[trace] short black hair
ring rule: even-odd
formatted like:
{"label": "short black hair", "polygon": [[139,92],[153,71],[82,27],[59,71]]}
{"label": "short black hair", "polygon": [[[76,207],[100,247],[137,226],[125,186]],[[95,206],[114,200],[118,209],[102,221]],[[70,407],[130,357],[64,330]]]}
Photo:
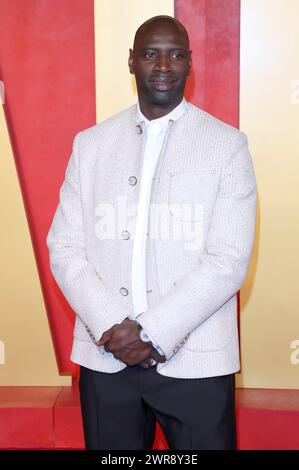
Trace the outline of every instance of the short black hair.
{"label": "short black hair", "polygon": [[170,22],[176,25],[187,38],[188,42],[188,48],[189,46],[189,36],[187,31],[184,25],[174,17],[167,15],[159,15],[151,18],[147,20],[139,26],[135,33],[133,45],[133,50],[135,47],[138,36],[145,27],[149,24],[153,22],[166,21]]}

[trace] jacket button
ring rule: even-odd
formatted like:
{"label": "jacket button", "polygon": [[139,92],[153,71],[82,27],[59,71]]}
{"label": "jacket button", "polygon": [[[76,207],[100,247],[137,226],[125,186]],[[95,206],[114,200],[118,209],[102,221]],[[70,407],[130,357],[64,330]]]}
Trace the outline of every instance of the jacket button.
{"label": "jacket button", "polygon": [[130,176],[128,180],[130,185],[133,186],[137,184],[137,178],[134,176]]}
{"label": "jacket button", "polygon": [[127,240],[130,238],[130,233],[128,231],[125,231],[121,232],[121,235],[122,239]]}
{"label": "jacket button", "polygon": [[141,125],[138,125],[136,126],[137,132],[139,135],[142,134],[142,129]]}
{"label": "jacket button", "polygon": [[121,295],[126,296],[128,295],[128,289],[124,287],[121,287],[120,290]]}

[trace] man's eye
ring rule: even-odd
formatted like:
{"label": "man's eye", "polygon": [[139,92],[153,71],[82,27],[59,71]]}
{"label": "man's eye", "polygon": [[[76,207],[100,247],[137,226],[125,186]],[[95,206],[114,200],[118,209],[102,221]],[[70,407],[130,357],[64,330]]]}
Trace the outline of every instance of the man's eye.
{"label": "man's eye", "polygon": [[182,53],[172,53],[171,56],[172,58],[176,59],[180,59],[184,56],[183,55]]}
{"label": "man's eye", "polygon": [[144,55],[145,58],[152,58],[156,57],[156,53],[154,52],[146,52]]}

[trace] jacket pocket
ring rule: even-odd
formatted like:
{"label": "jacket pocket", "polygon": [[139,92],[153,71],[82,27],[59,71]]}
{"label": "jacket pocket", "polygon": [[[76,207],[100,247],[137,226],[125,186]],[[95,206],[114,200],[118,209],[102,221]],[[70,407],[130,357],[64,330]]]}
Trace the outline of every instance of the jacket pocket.
{"label": "jacket pocket", "polygon": [[206,218],[211,214],[217,193],[217,174],[216,170],[209,170],[190,169],[186,170],[179,170],[170,172],[170,179],[168,199],[169,211],[172,216],[177,219],[186,222],[199,222]]}

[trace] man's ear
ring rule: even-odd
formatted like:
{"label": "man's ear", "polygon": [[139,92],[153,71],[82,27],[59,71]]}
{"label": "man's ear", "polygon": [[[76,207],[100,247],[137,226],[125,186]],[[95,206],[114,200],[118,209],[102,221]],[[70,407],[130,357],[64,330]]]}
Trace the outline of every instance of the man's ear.
{"label": "man's ear", "polygon": [[128,63],[129,69],[131,74],[134,74],[134,65],[133,50],[131,49],[129,49],[129,56]]}
{"label": "man's ear", "polygon": [[191,73],[192,61],[192,50],[189,50],[189,64],[188,64],[189,66],[189,70],[188,75],[192,74]]}

